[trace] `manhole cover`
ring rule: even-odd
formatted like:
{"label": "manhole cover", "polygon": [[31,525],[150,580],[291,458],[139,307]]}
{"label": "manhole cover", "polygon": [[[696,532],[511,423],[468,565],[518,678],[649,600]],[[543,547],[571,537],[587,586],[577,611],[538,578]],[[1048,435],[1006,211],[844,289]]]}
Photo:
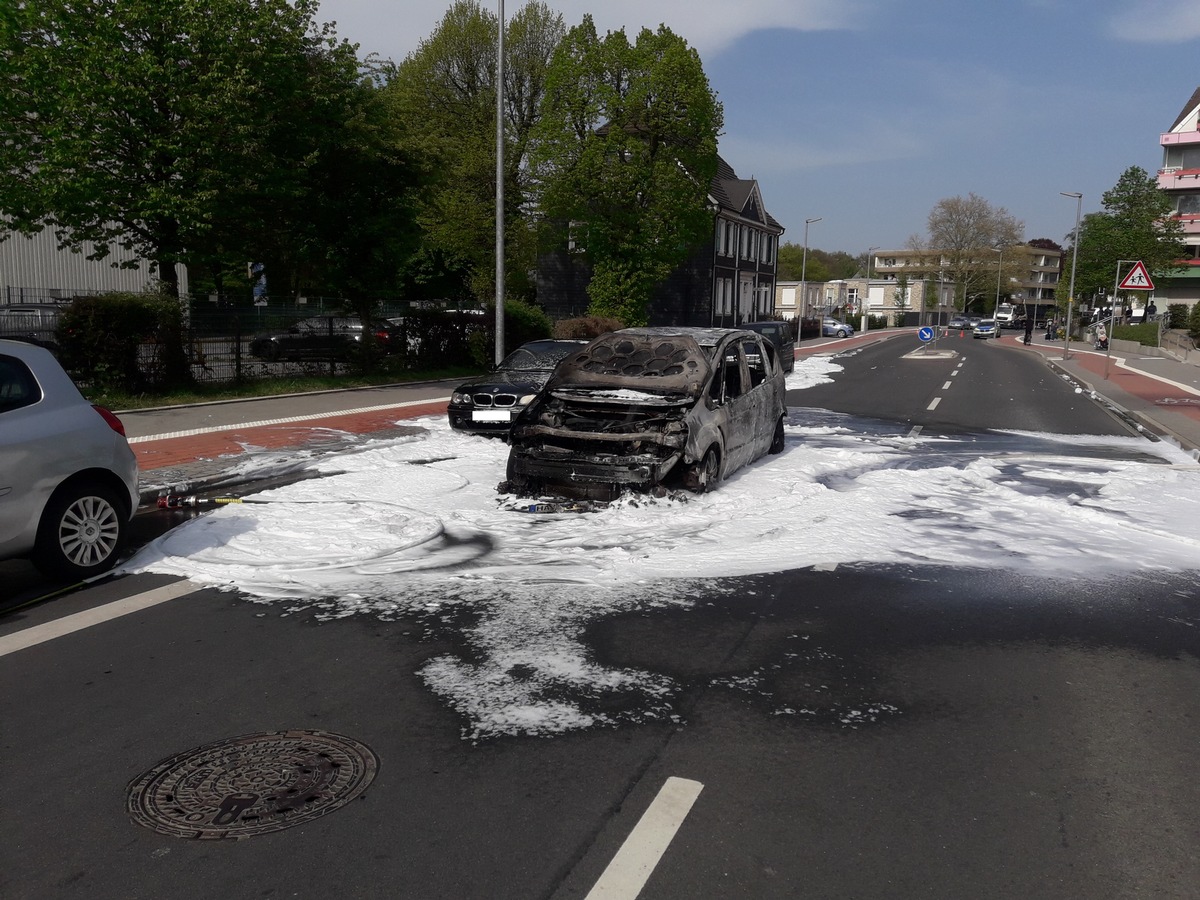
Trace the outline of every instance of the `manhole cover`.
{"label": "manhole cover", "polygon": [[378,760],[368,747],[350,738],[326,732],[294,730],[239,736],[196,748],[166,759],[129,784],[127,809],[137,823],[164,834],[195,839],[235,839],[277,831],[324,816],[363,794],[378,770]]}

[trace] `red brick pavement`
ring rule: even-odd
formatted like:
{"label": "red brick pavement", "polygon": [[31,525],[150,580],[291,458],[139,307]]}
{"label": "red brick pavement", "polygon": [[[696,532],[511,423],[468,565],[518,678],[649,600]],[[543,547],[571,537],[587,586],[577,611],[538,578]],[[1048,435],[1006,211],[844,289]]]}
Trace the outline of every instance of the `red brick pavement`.
{"label": "red brick pavement", "polygon": [[444,401],[343,415],[332,415],[295,422],[262,423],[151,438],[130,440],[142,472],[188,464],[197,460],[233,456],[246,452],[248,448],[268,449],[297,448],[328,442],[331,434],[346,433],[361,435],[389,430],[402,420],[446,413],[447,405]]}

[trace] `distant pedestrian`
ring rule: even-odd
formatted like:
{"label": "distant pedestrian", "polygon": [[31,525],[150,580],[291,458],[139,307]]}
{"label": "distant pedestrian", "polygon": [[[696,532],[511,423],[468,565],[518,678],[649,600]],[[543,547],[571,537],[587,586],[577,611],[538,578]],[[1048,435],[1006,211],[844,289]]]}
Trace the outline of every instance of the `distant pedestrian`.
{"label": "distant pedestrian", "polygon": [[1032,335],[1034,328],[1034,321],[1032,317],[1027,315],[1024,324],[1024,337],[1023,341],[1025,345],[1029,345],[1032,339]]}

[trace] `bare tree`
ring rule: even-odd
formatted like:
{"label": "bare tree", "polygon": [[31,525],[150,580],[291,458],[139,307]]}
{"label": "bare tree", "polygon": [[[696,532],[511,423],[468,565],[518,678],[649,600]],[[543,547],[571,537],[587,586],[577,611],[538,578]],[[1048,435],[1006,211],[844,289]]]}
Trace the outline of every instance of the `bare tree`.
{"label": "bare tree", "polygon": [[1023,243],[1024,223],[1014,218],[1004,207],[995,207],[983,198],[972,193],[965,197],[946,198],[935,204],[928,217],[928,238],[922,248],[936,253],[927,254],[928,266],[936,255],[937,271],[954,282],[956,289],[955,306],[964,311],[972,299],[988,295],[988,283],[994,283],[998,264],[997,249]]}

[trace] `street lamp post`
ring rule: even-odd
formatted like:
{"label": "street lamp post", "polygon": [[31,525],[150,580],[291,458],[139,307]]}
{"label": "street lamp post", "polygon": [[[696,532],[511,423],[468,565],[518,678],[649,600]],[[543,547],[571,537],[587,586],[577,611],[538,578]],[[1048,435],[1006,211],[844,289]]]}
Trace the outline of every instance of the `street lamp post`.
{"label": "street lamp post", "polygon": [[865,332],[867,329],[867,323],[869,306],[872,262],[873,262],[873,251],[881,248],[877,246],[868,247],[867,256],[867,261],[866,284],[864,296],[862,303],[862,308],[860,326],[860,330]]}
{"label": "street lamp post", "polygon": [[821,221],[823,217],[814,217],[805,219],[804,240],[802,263],[802,270],[801,291],[800,312],[797,330],[797,346],[802,338],[802,333],[804,314],[807,308],[807,293],[806,270],[808,246],[808,236],[810,224]]}
{"label": "street lamp post", "polygon": [[1072,262],[1068,296],[1068,308],[1065,326],[1063,360],[1068,359],[1072,311],[1078,248],[1080,237],[1079,233],[1082,199],[1082,193],[1076,192],[1059,192],[1063,196],[1077,199],[1077,209],[1073,239],[1073,245]]}
{"label": "street lamp post", "polygon": [[495,236],[495,340],[494,361],[498,366],[504,357],[504,284],[505,278],[504,255],[504,135],[503,120],[504,98],[504,0],[498,0],[498,28],[496,74],[496,145]]}
{"label": "street lamp post", "polygon": [[991,248],[999,253],[998,271],[997,275],[995,305],[994,306],[993,320],[996,324],[997,332],[999,336],[999,330],[998,309],[1000,301],[1001,281],[1002,277],[1003,255],[1003,245],[997,248]]}

